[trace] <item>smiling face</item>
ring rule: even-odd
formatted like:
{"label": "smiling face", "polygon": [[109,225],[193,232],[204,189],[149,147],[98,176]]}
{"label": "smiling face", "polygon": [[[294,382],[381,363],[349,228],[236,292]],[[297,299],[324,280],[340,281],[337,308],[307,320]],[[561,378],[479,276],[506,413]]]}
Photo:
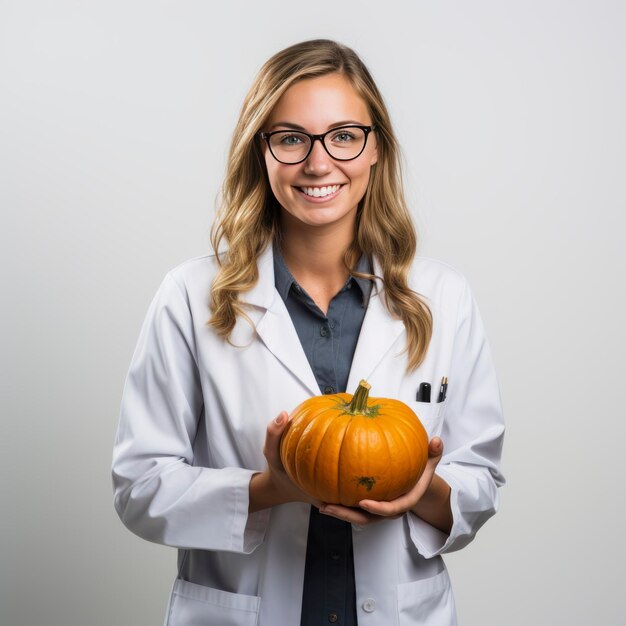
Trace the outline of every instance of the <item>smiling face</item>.
{"label": "smiling face", "polygon": [[[272,156],[266,142],[264,148],[264,156],[271,188],[282,209],[281,221],[284,227],[342,225],[352,232],[358,204],[367,189],[371,166],[376,162],[377,154],[375,133],[370,133],[364,150],[356,159],[349,161],[338,161],[331,158],[319,141],[315,141],[311,152],[306,160],[301,163],[289,165],[280,163]],[[302,130],[310,134],[322,134],[334,128],[351,124],[370,126],[372,121],[366,104],[346,78],[337,73],[300,81],[288,89],[278,101],[264,129],[265,133],[280,130]]]}

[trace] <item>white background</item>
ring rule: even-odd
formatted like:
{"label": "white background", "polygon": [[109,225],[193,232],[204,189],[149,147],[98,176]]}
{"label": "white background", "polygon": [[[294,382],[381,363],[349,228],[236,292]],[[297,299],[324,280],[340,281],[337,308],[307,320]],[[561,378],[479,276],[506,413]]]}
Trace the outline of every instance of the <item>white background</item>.
{"label": "white background", "polygon": [[508,425],[501,510],[466,550],[447,556],[462,626],[541,626],[626,624],[623,594],[624,532],[623,399],[625,290],[624,215],[626,208],[626,4],[604,0],[386,2],[321,0],[313,3],[110,0],[105,2],[0,0],[0,179],[2,279],[2,347],[0,623],[9,626],[141,626],[161,623],[175,567],[175,550],[145,542],[124,529],[112,507],[110,460],[123,382],[147,306],[166,271],[186,259],[209,251],[208,232],[222,175],[229,138],[245,92],[263,61],[277,50],[303,39],[328,36],[354,47],[366,61],[387,100],[406,159],[407,194],[422,238],[421,253],[448,261],[467,275],[479,301],[497,364]]}

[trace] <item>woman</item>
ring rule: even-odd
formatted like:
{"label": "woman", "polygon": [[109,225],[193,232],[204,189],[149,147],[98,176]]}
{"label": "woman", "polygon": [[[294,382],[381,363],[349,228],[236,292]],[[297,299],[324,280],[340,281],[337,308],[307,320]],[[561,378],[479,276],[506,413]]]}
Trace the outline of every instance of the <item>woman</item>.
{"label": "woman", "polygon": [[[398,149],[384,103],[367,69],[352,50],[331,41],[315,39],[280,51],[263,66],[245,101],[233,136],[221,209],[212,237],[214,249],[227,248],[220,254],[189,260],[167,274],[149,309],[127,377],[113,461],[115,506],[123,522],[140,537],[179,548],[178,571],[167,612],[166,624],[181,625],[456,624],[455,610],[448,576],[440,554],[464,547],[497,508],[503,424],[496,378],[477,309],[464,277],[443,263],[415,257],[416,239],[401,189]],[[362,501],[356,509],[314,501],[287,479],[277,451],[288,413],[308,396],[354,390],[362,377],[372,385],[372,395],[402,399],[420,416],[430,436],[428,467],[413,489],[393,502]],[[425,381],[434,387],[432,403],[416,395]],[[436,391],[443,376],[450,380],[445,400],[437,402]]]}

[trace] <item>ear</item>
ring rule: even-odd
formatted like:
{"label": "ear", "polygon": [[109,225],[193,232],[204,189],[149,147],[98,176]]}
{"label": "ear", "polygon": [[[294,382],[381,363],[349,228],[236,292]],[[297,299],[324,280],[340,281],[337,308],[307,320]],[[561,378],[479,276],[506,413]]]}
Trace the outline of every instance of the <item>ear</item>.
{"label": "ear", "polygon": [[378,144],[375,133],[372,133],[374,141],[374,150],[373,148],[372,156],[370,162],[370,166],[373,166],[376,162],[377,164],[378,156]]}

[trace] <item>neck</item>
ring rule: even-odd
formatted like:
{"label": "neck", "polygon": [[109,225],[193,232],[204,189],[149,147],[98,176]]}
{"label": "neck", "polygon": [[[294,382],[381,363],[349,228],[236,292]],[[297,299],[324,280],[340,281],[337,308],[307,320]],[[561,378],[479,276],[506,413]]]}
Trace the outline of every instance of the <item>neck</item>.
{"label": "neck", "polygon": [[323,313],[327,314],[332,299],[341,289],[349,277],[349,272],[344,263],[344,255],[354,238],[355,212],[330,224],[306,224],[283,211],[281,222],[282,237],[280,246],[286,265],[298,283],[314,301]]}
{"label": "neck", "polygon": [[345,225],[330,225],[326,227],[300,225],[296,228],[291,227],[287,220],[282,219],[282,234],[280,246],[281,252],[290,271],[301,284],[313,280],[328,284],[343,284],[349,275],[344,263],[344,255],[354,237],[354,227],[351,223],[347,229]]}

